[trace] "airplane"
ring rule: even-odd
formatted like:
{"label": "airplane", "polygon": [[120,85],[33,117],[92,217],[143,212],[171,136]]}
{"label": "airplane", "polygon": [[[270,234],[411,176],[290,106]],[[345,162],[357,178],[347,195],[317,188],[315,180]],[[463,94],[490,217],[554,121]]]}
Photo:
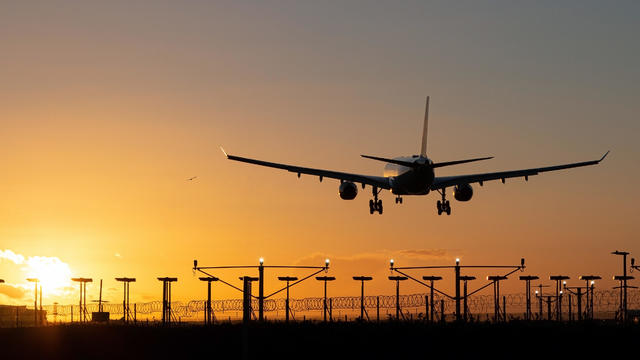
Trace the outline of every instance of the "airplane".
{"label": "airplane", "polygon": [[471,184],[477,183],[482,187],[485,181],[501,180],[504,185],[506,178],[524,178],[527,182],[529,177],[546,172],[599,164],[609,154],[608,150],[600,159],[552,166],[508,171],[439,177],[435,176],[435,169],[455,165],[491,159],[494,157],[483,157],[443,162],[435,162],[426,156],[427,145],[429,102],[427,95],[420,154],[416,155],[388,158],[366,155],[360,155],[365,158],[387,163],[384,169],[383,176],[374,176],[303,167],[271,162],[236,156],[228,154],[221,148],[227,159],[252,164],[286,170],[297,174],[298,178],[303,174],[318,176],[321,183],[324,178],[331,178],[340,180],[338,191],[341,200],[353,200],[357,196],[358,190],[356,183],[360,183],[364,190],[366,185],[372,186],[372,198],[369,202],[369,214],[383,213],[382,200],[377,198],[382,190],[390,190],[396,197],[396,204],[402,204],[402,196],[417,195],[427,195],[434,190],[441,194],[441,199],[436,202],[438,215],[451,214],[450,200],[446,200],[446,188],[453,188],[453,197],[457,200],[463,202],[470,201],[474,193]]}

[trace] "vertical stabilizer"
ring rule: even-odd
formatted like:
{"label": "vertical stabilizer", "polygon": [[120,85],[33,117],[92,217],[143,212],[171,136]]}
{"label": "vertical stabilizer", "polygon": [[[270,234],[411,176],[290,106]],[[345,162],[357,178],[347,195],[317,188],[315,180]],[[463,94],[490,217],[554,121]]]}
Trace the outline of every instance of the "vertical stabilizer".
{"label": "vertical stabilizer", "polygon": [[426,157],[427,142],[428,126],[429,103],[429,96],[427,96],[426,100],[426,104],[424,120],[424,124],[422,138],[422,142],[421,147],[420,156],[425,157]]}

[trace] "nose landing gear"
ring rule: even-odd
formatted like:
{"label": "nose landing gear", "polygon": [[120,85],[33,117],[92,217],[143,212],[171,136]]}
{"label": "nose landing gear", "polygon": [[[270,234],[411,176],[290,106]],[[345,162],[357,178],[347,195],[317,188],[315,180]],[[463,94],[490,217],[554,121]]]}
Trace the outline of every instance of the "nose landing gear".
{"label": "nose landing gear", "polygon": [[378,200],[378,195],[380,191],[377,187],[372,187],[372,193],[374,197],[375,198],[369,201],[369,206],[370,214],[374,214],[372,213],[377,212],[382,215],[383,211],[382,200]]}
{"label": "nose landing gear", "polygon": [[443,212],[450,216],[451,213],[451,209],[450,202],[445,198],[446,194],[446,190],[444,187],[441,192],[440,192],[442,196],[442,201],[438,200],[437,203],[437,207],[438,215],[442,215]]}

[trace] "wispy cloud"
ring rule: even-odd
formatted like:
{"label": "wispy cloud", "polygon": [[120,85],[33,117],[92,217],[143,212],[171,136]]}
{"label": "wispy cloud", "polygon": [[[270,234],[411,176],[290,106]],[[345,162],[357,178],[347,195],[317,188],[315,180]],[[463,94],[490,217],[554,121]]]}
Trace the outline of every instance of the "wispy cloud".
{"label": "wispy cloud", "polygon": [[325,258],[329,258],[333,262],[349,262],[378,261],[386,264],[390,259],[435,260],[443,260],[453,258],[460,253],[460,250],[454,249],[403,249],[399,250],[382,250],[374,252],[366,252],[349,255],[338,255],[318,253],[314,253],[296,260],[296,264],[312,264],[317,263],[322,264]]}
{"label": "wispy cloud", "polygon": [[397,254],[401,256],[405,256],[409,258],[430,259],[441,259],[450,258],[454,255],[451,253],[458,250],[436,249],[407,249],[398,251],[397,250]]}
{"label": "wispy cloud", "polygon": [[2,294],[10,298],[15,299],[20,299],[24,298],[26,291],[25,289],[19,286],[16,286],[8,284],[0,284],[0,294]]}

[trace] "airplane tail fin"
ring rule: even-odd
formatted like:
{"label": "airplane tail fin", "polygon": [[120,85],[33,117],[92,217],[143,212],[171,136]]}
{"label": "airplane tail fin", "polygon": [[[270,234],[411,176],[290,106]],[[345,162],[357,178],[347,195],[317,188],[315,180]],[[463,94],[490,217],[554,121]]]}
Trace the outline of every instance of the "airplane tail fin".
{"label": "airplane tail fin", "polygon": [[429,102],[429,96],[427,96],[426,99],[426,104],[424,120],[422,139],[420,155],[422,157],[426,157],[427,142],[428,128],[428,124]]}

